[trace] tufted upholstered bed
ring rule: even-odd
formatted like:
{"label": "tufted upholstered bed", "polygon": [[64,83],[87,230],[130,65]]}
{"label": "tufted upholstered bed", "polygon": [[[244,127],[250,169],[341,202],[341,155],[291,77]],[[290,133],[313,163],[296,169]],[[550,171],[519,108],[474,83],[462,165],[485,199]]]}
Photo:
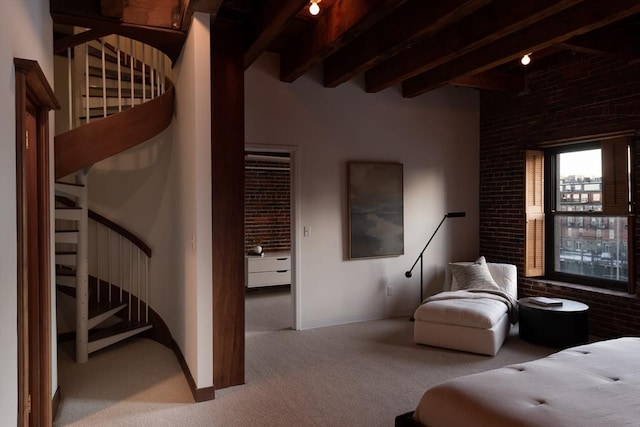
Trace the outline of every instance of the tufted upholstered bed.
{"label": "tufted upholstered bed", "polygon": [[627,337],[570,348],[541,359],[449,380],[426,391],[415,411],[396,417],[396,426],[447,427],[466,426],[482,427],[486,426],[553,427],[574,426],[585,427],[618,426],[640,426],[640,338]]}

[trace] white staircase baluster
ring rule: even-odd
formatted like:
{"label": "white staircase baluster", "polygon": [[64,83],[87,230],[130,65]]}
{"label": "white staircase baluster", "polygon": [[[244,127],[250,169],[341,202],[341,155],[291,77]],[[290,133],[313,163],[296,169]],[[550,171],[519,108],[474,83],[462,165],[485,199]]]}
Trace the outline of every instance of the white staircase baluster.
{"label": "white staircase baluster", "polygon": [[135,100],[134,93],[135,95],[134,88],[134,61],[135,63],[134,54],[134,43],[133,39],[130,39],[130,50],[131,50],[129,59],[130,63],[130,88],[131,108],[135,107],[134,106],[134,102]]}
{"label": "white staircase baluster", "polygon": [[102,78],[102,83],[103,105],[103,117],[107,117],[107,113],[106,82],[106,69],[105,46],[105,41],[103,37],[101,40],[101,56]]}
{"label": "white staircase baluster", "polygon": [[119,34],[116,38],[117,44],[116,48],[117,56],[117,69],[118,77],[117,81],[118,91],[118,111],[121,112],[122,110],[122,98],[121,94],[122,88],[122,78],[121,61],[120,38]]}
{"label": "white staircase baluster", "polygon": [[160,74],[160,94],[164,94],[165,90],[165,60],[163,56],[161,56],[161,63],[159,68]]}
{"label": "white staircase baluster", "polygon": [[108,300],[110,304],[112,302],[111,287],[112,282],[111,271],[111,235],[112,233],[110,229],[107,229],[107,266],[108,272],[107,276],[108,282]]}
{"label": "white staircase baluster", "polygon": [[86,123],[90,122],[90,85],[89,62],[89,44],[85,42],[85,105]]}
{"label": "white staircase baluster", "polygon": [[124,285],[123,276],[123,264],[122,243],[122,235],[119,235],[119,276],[120,290],[120,294],[119,301],[122,302],[123,290]]}
{"label": "white staircase baluster", "polygon": [[131,307],[132,297],[132,293],[133,285],[132,287],[133,279],[133,245],[130,241],[129,246],[129,282],[129,291],[128,314],[128,318],[129,322],[130,322],[132,318]]}
{"label": "white staircase baluster", "polygon": [[141,320],[140,306],[141,298],[140,288],[141,282],[141,277],[140,279],[141,274],[140,249],[137,249],[137,295],[136,293],[137,299],[137,321],[140,322]]}
{"label": "white staircase baluster", "polygon": [[74,114],[73,113],[74,109],[73,108],[73,90],[72,67],[72,61],[71,48],[67,48],[67,53],[68,78],[68,105],[69,111],[68,109],[69,130],[73,129],[73,118]]}
{"label": "white staircase baluster", "polygon": [[146,77],[145,56],[145,46],[143,43],[142,48],[142,56],[141,60],[142,76],[142,102],[145,103],[146,101]]}
{"label": "white staircase baluster", "polygon": [[[88,310],[89,290],[88,281],[88,215],[86,191],[86,186],[84,194],[77,198],[77,204],[82,210],[82,216],[78,223],[79,235],[77,247],[76,288],[76,360],[79,364],[88,361]],[[86,176],[82,170],[77,175],[76,179],[78,184],[86,185]]]}
{"label": "white staircase baluster", "polygon": [[97,288],[97,302],[100,303],[100,232],[99,234],[100,228],[100,224],[96,222],[96,266]]}
{"label": "white staircase baluster", "polygon": [[155,49],[151,48],[151,58],[150,60],[151,64],[149,68],[150,68],[150,82],[151,92],[150,97],[151,99],[155,98],[155,82],[154,78],[155,56]]}
{"label": "white staircase baluster", "polygon": [[145,307],[146,311],[145,322],[149,323],[148,322],[149,310],[149,258],[145,253],[145,271],[146,269],[145,278]]}

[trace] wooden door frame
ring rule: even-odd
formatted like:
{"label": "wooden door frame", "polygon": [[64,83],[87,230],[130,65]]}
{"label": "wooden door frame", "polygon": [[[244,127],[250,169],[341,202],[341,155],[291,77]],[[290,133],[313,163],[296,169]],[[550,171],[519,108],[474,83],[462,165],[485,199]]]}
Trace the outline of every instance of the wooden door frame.
{"label": "wooden door frame", "polygon": [[[15,74],[16,168],[17,246],[18,366],[18,426],[34,425],[45,426],[52,424],[51,314],[51,286],[50,213],[49,111],[61,108],[37,61],[14,58]],[[36,188],[27,188],[26,171],[25,137],[27,126],[26,111],[31,109],[36,121],[36,135],[30,136],[28,141],[36,150]],[[32,215],[37,216],[37,260],[31,264],[26,253],[27,243],[25,220]],[[24,191],[36,192],[37,210],[25,210]],[[30,271],[35,271],[38,282],[35,288],[28,290],[25,275]],[[36,375],[31,379],[29,374],[32,363],[38,364],[34,369]],[[30,394],[33,410],[28,416],[28,398]],[[35,355],[31,348],[44,349]]]}

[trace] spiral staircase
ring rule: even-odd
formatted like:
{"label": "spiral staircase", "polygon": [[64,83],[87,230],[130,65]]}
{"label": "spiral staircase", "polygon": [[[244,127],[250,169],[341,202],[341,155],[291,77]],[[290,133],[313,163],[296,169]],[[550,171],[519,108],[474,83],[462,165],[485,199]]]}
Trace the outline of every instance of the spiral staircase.
{"label": "spiral staircase", "polygon": [[65,48],[55,52],[64,59],[67,72],[66,89],[55,88],[59,97],[66,95],[65,107],[59,114],[65,114],[66,129],[55,137],[55,206],[56,279],[57,291],[75,297],[75,320],[76,362],[81,363],[88,361],[89,354],[153,328],[148,302],[151,294],[149,271],[152,252],[149,247],[131,232],[88,208],[87,191],[87,174],[93,164],[144,142],[161,132],[172,122],[174,91],[170,76],[170,61],[161,51],[115,34],[87,41],[89,30],[75,29],[75,33],[64,40]]}

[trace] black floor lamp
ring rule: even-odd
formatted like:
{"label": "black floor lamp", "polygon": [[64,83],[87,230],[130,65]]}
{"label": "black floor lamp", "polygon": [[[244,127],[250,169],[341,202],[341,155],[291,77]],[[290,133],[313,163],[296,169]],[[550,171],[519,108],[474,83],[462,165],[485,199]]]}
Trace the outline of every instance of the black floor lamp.
{"label": "black floor lamp", "polygon": [[447,218],[465,217],[467,212],[451,212],[446,214],[445,214],[443,218],[431,236],[421,252],[412,266],[404,275],[408,278],[412,278],[412,271],[418,262],[420,260],[420,305],[423,300],[423,254],[429,245],[441,226]]}

